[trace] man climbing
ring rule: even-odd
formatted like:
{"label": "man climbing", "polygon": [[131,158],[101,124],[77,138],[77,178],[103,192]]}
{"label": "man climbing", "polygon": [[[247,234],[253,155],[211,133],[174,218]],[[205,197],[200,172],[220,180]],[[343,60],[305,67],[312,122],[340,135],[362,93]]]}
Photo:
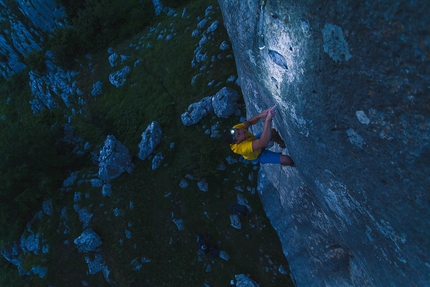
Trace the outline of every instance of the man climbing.
{"label": "man climbing", "polygon": [[[230,148],[234,153],[242,155],[244,159],[257,163],[265,164],[266,163],[280,164],[286,166],[295,166],[294,162],[288,155],[284,155],[281,153],[276,153],[265,149],[269,142],[271,140],[275,141],[281,148],[285,148],[285,144],[276,130],[271,127],[271,122],[274,115],[276,106],[274,106],[265,110],[259,114],[242,123],[235,125],[231,130],[227,130],[224,134],[224,140],[230,144]],[[264,118],[265,120],[264,127],[262,132],[256,136],[249,132],[248,128],[252,125],[256,124],[259,120]]]}

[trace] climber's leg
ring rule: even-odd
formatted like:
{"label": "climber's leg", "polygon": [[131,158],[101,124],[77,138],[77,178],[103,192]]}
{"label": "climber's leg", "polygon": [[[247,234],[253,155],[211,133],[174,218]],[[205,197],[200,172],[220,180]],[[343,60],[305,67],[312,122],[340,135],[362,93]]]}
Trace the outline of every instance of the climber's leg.
{"label": "climber's leg", "polygon": [[272,128],[271,132],[271,136],[272,140],[276,142],[281,148],[286,148],[285,143],[282,139],[277,131],[273,128]]}
{"label": "climber's leg", "polygon": [[280,157],[280,161],[281,165],[288,166],[296,167],[295,166],[295,164],[291,158],[287,155],[285,155],[281,154]]}

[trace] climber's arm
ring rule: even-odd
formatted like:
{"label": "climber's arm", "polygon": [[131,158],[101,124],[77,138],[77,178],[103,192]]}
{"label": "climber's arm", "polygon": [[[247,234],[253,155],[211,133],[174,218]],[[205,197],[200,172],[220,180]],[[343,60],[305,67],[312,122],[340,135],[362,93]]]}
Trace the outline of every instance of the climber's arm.
{"label": "climber's arm", "polygon": [[255,116],[252,117],[246,121],[244,123],[246,127],[247,128],[252,125],[256,124],[259,120],[266,117],[267,113],[272,107],[263,111],[259,114]]}
{"label": "climber's arm", "polygon": [[255,151],[263,148],[266,147],[269,142],[271,138],[271,122],[275,113],[274,109],[275,105],[267,110],[266,111],[265,121],[263,130],[259,139],[254,140],[252,143],[252,150]]}

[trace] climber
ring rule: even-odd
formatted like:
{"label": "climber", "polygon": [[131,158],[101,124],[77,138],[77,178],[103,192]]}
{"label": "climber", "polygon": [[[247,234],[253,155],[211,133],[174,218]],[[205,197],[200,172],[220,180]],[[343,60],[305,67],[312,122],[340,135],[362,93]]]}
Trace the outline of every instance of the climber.
{"label": "climber", "polygon": [[[234,153],[242,155],[245,160],[252,161],[252,163],[259,163],[264,164],[269,163],[295,167],[293,160],[287,155],[270,151],[265,148],[271,140],[275,141],[281,148],[285,148],[285,144],[277,131],[271,127],[271,123],[272,119],[275,114],[276,105],[265,110],[259,114],[242,123],[236,125],[231,129],[226,131],[223,136],[225,141],[230,144],[230,148]],[[256,124],[259,120],[264,118],[265,120],[263,131],[255,136],[247,130],[252,125]]]}

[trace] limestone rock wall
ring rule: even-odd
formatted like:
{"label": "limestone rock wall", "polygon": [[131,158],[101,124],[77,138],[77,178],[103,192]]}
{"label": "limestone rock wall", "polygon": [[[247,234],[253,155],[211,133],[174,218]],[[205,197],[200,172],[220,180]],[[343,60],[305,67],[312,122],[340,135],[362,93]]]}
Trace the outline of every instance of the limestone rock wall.
{"label": "limestone rock wall", "polygon": [[55,0],[0,0],[0,25],[2,28],[0,31],[0,75],[6,78],[25,69],[24,58],[31,52],[35,50],[41,50],[44,42],[49,33],[62,26],[67,25],[65,12],[63,8],[57,4]]}
{"label": "limestone rock wall", "polygon": [[313,1],[267,0],[264,8],[255,0],[218,0],[234,51],[240,83],[246,104],[248,117],[274,104],[278,104],[278,112],[273,125],[279,130],[287,145],[287,152],[297,164],[297,168],[266,165],[262,169],[259,180],[259,193],[267,214],[278,233],[293,276],[298,286],[430,286],[430,192],[430,45],[429,20],[430,1]]}

